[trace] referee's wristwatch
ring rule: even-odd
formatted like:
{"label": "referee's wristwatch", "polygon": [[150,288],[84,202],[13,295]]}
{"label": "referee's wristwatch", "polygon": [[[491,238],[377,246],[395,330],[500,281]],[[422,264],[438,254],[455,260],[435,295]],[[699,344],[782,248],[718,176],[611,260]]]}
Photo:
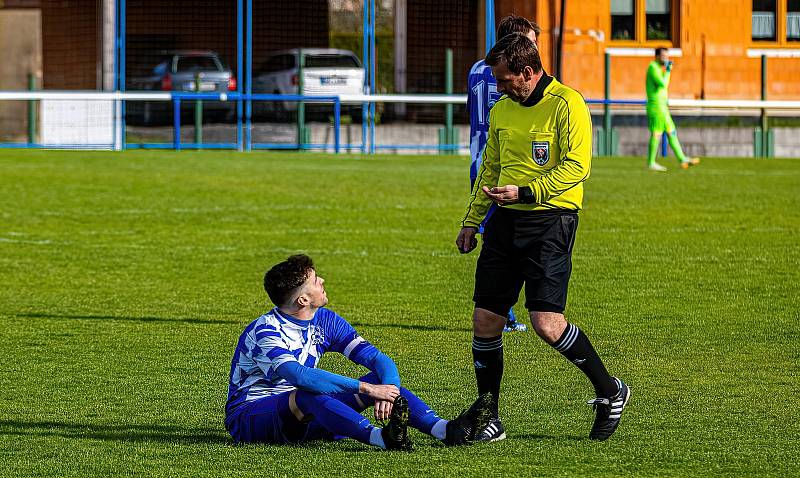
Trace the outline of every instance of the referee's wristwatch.
{"label": "referee's wristwatch", "polygon": [[518,199],[520,203],[525,204],[532,204],[536,202],[535,196],[532,190],[529,186],[522,186],[518,188]]}

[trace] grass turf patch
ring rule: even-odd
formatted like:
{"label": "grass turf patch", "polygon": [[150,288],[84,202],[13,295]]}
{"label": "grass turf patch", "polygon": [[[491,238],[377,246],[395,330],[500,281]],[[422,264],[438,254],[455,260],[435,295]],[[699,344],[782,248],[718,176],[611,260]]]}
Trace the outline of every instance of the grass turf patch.
{"label": "grass turf patch", "polygon": [[[249,472],[269,476],[411,476],[592,475],[696,476],[791,475],[799,473],[800,406],[798,298],[800,162],[789,160],[707,159],[697,168],[660,174],[645,172],[641,158],[596,159],[588,183],[575,252],[567,316],[587,333],[613,373],[625,378],[634,393],[619,430],[606,444],[589,441],[591,387],[581,373],[530,333],[505,336],[506,367],[501,412],[510,438],[488,446],[446,449],[415,431],[413,454],[380,453],[356,442],[312,443],[301,447],[231,446],[222,424],[231,354],[243,327],[271,306],[260,285],[266,267],[300,251],[313,256],[331,299],[331,306],[397,362],[405,383],[447,418],[455,415],[475,398],[470,349],[471,290],[477,253],[461,256],[453,246],[466,203],[468,166],[465,158],[206,152],[134,152],[116,153],[0,151],[0,364],[0,475],[108,475],[231,476]],[[323,368],[356,376],[363,371],[335,355],[325,355]]]}

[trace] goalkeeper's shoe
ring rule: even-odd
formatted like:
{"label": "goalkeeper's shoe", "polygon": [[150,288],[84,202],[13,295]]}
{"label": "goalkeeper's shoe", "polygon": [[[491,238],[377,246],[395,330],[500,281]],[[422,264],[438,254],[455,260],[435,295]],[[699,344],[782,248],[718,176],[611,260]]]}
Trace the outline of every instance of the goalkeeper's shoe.
{"label": "goalkeeper's shoe", "polygon": [[608,439],[616,430],[619,424],[624,408],[627,404],[630,397],[630,390],[626,384],[618,378],[614,377],[619,389],[618,393],[610,398],[603,398],[599,397],[587,403],[592,405],[596,413],[594,423],[589,435],[590,439],[598,440],[602,441]]}
{"label": "goalkeeper's shoe", "polygon": [[487,426],[478,432],[474,441],[481,442],[493,442],[500,441],[506,438],[506,434],[502,423],[499,418],[493,417]]}
{"label": "goalkeeper's shoe", "polygon": [[400,395],[395,399],[388,423],[381,429],[381,435],[387,450],[391,450],[412,451],[412,444],[408,435],[409,407],[408,400]]}
{"label": "goalkeeper's shoe", "polygon": [[653,163],[648,165],[648,170],[658,172],[666,172],[667,168],[657,163]]}
{"label": "goalkeeper's shoe", "polygon": [[690,158],[680,163],[680,167],[683,169],[687,169],[700,163],[700,159],[698,158]]}
{"label": "goalkeeper's shoe", "polygon": [[450,446],[466,445],[475,441],[477,433],[487,427],[493,417],[494,401],[490,393],[486,393],[478,397],[468,410],[464,411],[456,418],[448,422],[446,428],[446,436],[443,441],[445,445]]}

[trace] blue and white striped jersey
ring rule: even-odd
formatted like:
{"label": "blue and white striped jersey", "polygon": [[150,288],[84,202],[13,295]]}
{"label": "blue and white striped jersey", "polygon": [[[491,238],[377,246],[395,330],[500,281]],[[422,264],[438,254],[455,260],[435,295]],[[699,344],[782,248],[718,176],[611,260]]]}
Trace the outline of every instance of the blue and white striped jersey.
{"label": "blue and white striped jersey", "polygon": [[470,117],[470,151],[471,155],[470,178],[470,185],[473,186],[481,165],[482,155],[487,139],[489,128],[489,112],[501,95],[497,91],[496,79],[492,75],[491,67],[487,65],[484,60],[479,60],[472,67],[468,76],[468,100],[467,107]]}
{"label": "blue and white striped jersey", "polygon": [[278,367],[293,360],[306,367],[316,368],[323,354],[327,351],[340,352],[348,358],[357,357],[366,347],[375,348],[361,337],[345,319],[332,311],[324,308],[319,308],[311,321],[302,321],[281,313],[277,307],[249,324],[241,335],[232,360],[226,413],[230,413],[242,404],[254,400],[292,390],[297,388],[275,372]]}

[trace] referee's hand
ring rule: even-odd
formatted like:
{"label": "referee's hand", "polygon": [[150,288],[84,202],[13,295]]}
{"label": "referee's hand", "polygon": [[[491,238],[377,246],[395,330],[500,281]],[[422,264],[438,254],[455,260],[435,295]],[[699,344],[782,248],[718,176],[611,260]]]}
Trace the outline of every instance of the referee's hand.
{"label": "referee's hand", "polygon": [[507,185],[505,186],[489,188],[484,185],[482,189],[485,195],[498,205],[501,206],[511,204],[519,203],[519,188],[515,185]]}
{"label": "referee's hand", "polygon": [[477,247],[477,240],[476,236],[477,232],[477,229],[473,227],[463,227],[460,231],[458,236],[456,240],[456,244],[460,253],[465,254],[470,252]]}

